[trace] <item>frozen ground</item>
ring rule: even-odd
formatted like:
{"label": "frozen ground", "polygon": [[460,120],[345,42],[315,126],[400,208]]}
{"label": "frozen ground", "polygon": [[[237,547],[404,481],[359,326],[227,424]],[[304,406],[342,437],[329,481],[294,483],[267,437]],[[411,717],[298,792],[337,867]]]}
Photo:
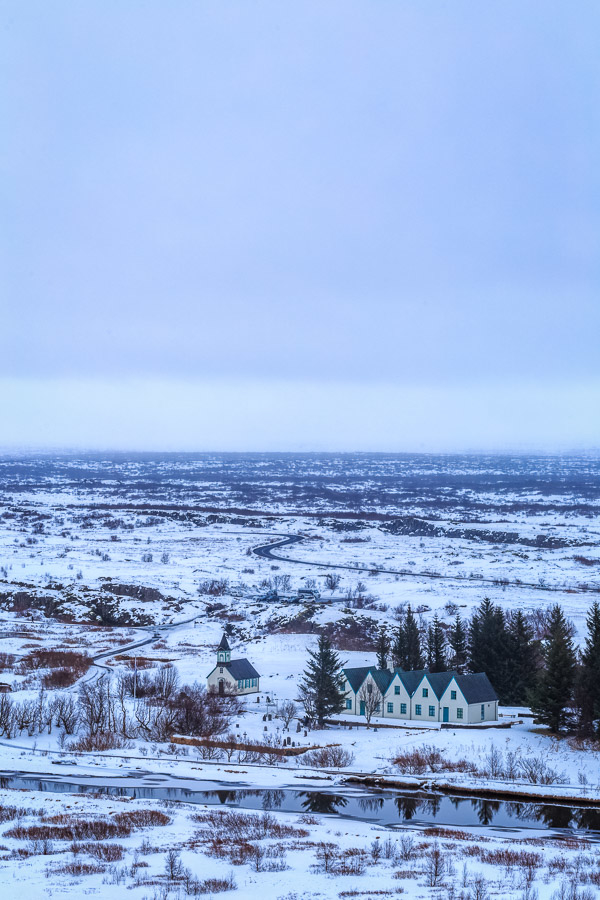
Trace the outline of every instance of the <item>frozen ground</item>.
{"label": "frozen ground", "polygon": [[[357,666],[375,662],[367,640],[379,623],[394,624],[396,611],[409,602],[425,620],[435,612],[448,624],[458,611],[466,617],[485,596],[508,609],[517,606],[531,613],[559,601],[582,635],[586,611],[600,589],[599,464],[596,458],[557,459],[348,457],[162,457],[153,458],[0,458],[0,680],[11,685],[13,700],[35,700],[45,671],[22,673],[18,662],[37,648],[112,654],[82,677],[124,673],[134,657],[151,671],[166,661],[175,664],[182,682],[203,681],[214,664],[214,650],[226,625],[231,626],[234,653],[249,657],[262,676],[259,700],[251,695],[234,727],[238,737],[281,740],[284,725],[275,715],[282,701],[297,699],[297,685],[318,625],[333,630],[344,662]],[[182,846],[181,861],[198,878],[227,878],[233,870],[239,896],[284,898],[364,896],[439,896],[425,870],[435,840],[455,867],[442,880],[450,900],[464,891],[485,900],[475,882],[478,873],[487,880],[487,892],[533,900],[531,884],[542,898],[582,875],[578,889],[596,891],[600,870],[595,848],[539,840],[532,831],[514,836],[485,831],[490,847],[542,854],[535,866],[483,861],[472,838],[415,834],[420,848],[412,859],[371,860],[371,843],[387,837],[379,825],[320,817],[298,826],[298,817],[277,812],[276,818],[306,829],[310,835],[291,839],[280,871],[255,871],[248,860],[238,867],[193,844],[194,824],[189,809],[176,805],[166,810],[172,822],[147,833],[153,851],[134,853],[147,835],[143,829],[123,840],[123,860],[112,863],[90,860],[57,841],[45,856],[38,843],[1,836],[0,883],[11,885],[11,896],[166,896],[165,852]],[[370,729],[340,726],[305,734],[293,721],[289,735],[300,747],[339,743],[354,756],[344,770],[411,782],[502,787],[502,776],[437,771],[408,775],[392,763],[397,755],[434,748],[449,762],[469,761],[484,769],[495,759],[541,759],[560,784],[528,786],[520,776],[520,790],[587,801],[600,796],[600,761],[597,749],[547,735],[519,710],[501,710],[516,723],[510,730],[458,731],[407,727]],[[50,775],[117,777],[125,773],[141,787],[162,779],[206,779],[268,788],[329,785],[342,792],[342,773],[311,770],[292,758],[277,766],[206,760],[194,749],[133,740],[128,749],[77,755],[60,746],[57,732],[20,737],[0,743],[0,769]],[[4,805],[74,809],[105,816],[139,801],[54,797],[5,790]],[[311,870],[320,840],[365,851],[365,874],[337,876]],[[257,557],[252,549],[288,533],[304,539],[277,552],[295,562]],[[288,596],[315,583],[323,601],[312,608],[289,599],[263,600],[273,586]],[[77,876],[76,860],[104,867],[99,872]],[[340,573],[340,585],[329,591],[325,582],[328,571]],[[121,649],[144,640],[149,643],[132,651]],[[551,860],[566,860],[562,872]]]}

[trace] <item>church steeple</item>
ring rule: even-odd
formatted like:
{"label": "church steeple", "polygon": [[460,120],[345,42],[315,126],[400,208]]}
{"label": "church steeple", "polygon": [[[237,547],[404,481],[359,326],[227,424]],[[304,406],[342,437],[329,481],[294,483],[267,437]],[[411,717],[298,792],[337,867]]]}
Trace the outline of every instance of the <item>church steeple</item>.
{"label": "church steeple", "polygon": [[229,663],[231,659],[231,652],[230,647],[227,640],[226,634],[223,634],[221,641],[217,649],[217,664]]}

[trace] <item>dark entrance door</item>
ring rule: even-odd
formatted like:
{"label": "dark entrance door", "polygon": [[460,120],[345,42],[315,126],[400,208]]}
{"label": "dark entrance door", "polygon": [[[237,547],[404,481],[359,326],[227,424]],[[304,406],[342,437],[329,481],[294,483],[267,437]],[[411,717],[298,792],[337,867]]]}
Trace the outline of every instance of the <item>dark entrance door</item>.
{"label": "dark entrance door", "polygon": [[218,691],[219,695],[223,696],[224,694],[224,680],[220,678],[218,685]]}

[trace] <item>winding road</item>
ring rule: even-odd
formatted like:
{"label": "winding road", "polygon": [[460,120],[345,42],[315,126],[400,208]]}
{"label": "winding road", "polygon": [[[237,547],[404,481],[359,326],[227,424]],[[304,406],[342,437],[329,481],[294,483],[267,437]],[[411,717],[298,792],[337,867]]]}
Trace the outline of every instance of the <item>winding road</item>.
{"label": "winding road", "polygon": [[[273,551],[304,541],[302,535],[289,535],[275,541],[253,548],[253,553],[257,556],[270,560],[303,565],[315,568],[340,569],[356,572],[372,572],[396,575],[408,578],[423,578],[456,582],[463,584],[490,584],[496,587],[526,588],[546,592],[555,592],[564,593],[565,587],[543,586],[535,583],[503,581],[483,576],[472,577],[468,578],[438,573],[426,572],[414,572],[403,570],[385,569],[374,566],[354,565],[322,562],[279,555]],[[584,593],[578,588],[574,587],[569,589],[573,592]]]}

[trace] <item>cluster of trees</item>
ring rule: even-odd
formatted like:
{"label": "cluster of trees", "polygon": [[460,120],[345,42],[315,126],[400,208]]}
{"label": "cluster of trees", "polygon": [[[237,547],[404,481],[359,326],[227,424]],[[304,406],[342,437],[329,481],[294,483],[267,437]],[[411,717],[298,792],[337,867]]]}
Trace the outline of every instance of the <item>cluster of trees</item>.
{"label": "cluster of trees", "polygon": [[201,684],[180,685],[176,669],[168,664],[158,668],[154,677],[145,674],[136,680],[132,673],[127,673],[115,682],[107,678],[81,684],[78,693],[62,693],[50,698],[42,688],[36,700],[15,703],[9,695],[0,694],[0,735],[11,738],[24,732],[31,736],[58,728],[67,736],[81,734],[91,738],[101,737],[106,744],[106,736],[111,734],[126,739],[137,737],[155,741],[168,740],[174,733],[204,738],[217,736],[228,732],[233,719],[242,709],[241,701],[233,694],[220,695],[206,690]]}
{"label": "cluster of trees", "polygon": [[380,628],[376,649],[379,668],[384,668],[391,657],[393,665],[407,671],[425,668],[431,671],[486,672],[503,705],[531,705],[533,712],[554,731],[576,726],[582,734],[600,736],[600,606],[597,602],[592,605],[587,618],[587,636],[583,650],[579,653],[574,645],[572,624],[566,619],[560,605],[552,606],[545,615],[541,634],[521,610],[506,612],[485,598],[467,623],[458,614],[450,627],[444,626],[436,614],[428,626],[418,622],[409,606],[395,630]]}

